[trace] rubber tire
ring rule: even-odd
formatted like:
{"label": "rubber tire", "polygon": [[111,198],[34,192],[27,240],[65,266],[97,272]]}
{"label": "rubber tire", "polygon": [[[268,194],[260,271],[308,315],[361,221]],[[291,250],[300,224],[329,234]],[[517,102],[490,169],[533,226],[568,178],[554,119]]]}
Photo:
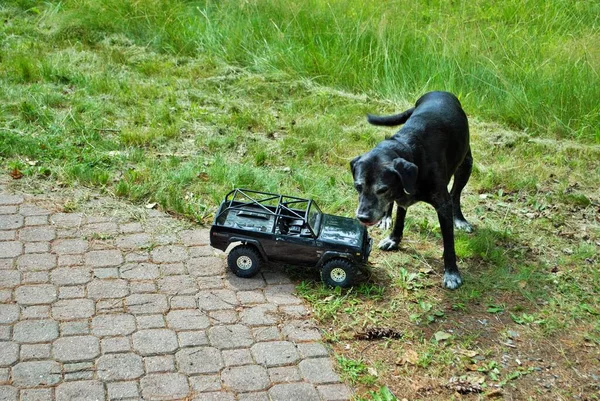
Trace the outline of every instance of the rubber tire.
{"label": "rubber tire", "polygon": [[356,274],[356,268],[352,263],[344,259],[332,259],[324,264],[321,270],[321,277],[323,282],[329,286],[347,288],[351,286]]}
{"label": "rubber tire", "polygon": [[[244,245],[238,245],[228,254],[228,265],[230,269],[237,277],[248,278],[255,276],[260,271],[263,260],[256,248],[252,246]],[[246,262],[250,262],[249,267],[245,268],[238,266],[238,262],[240,258],[244,258]]]}

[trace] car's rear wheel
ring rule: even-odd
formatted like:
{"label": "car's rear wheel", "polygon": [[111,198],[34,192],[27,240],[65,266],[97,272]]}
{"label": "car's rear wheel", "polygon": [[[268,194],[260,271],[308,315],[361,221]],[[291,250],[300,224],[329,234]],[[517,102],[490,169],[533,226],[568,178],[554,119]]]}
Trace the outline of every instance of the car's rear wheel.
{"label": "car's rear wheel", "polygon": [[255,247],[247,245],[238,245],[228,254],[228,265],[230,269],[237,277],[248,278],[255,276],[260,270],[262,263],[262,259]]}
{"label": "car's rear wheel", "polygon": [[356,272],[355,266],[349,261],[342,259],[333,259],[324,264],[321,270],[321,277],[324,283],[330,286],[347,288],[351,286]]}

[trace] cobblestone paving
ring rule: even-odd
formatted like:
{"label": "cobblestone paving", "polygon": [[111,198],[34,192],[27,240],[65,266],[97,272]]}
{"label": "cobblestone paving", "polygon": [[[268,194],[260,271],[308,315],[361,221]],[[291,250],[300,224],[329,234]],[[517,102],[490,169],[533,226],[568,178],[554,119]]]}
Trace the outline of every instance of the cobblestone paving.
{"label": "cobblestone paving", "polygon": [[33,198],[10,194],[0,184],[0,401],[85,400],[170,400],[177,399],[211,401],[328,401],[349,399],[352,393],[335,372],[328,352],[302,301],[294,295],[294,285],[276,269],[266,270],[254,279],[240,279],[227,272],[223,256],[208,245],[208,231],[204,229],[183,230],[176,220],[153,210],[137,221],[126,221],[94,215],[57,212],[47,205],[39,206]]}

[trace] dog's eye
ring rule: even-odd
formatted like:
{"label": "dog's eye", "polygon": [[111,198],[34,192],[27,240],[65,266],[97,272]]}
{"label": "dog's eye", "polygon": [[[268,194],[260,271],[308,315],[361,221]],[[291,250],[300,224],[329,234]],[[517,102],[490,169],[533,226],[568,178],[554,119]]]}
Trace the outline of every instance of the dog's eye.
{"label": "dog's eye", "polygon": [[356,191],[360,193],[361,191],[362,193],[363,187],[363,186],[359,184],[355,184],[355,187]]}
{"label": "dog's eye", "polygon": [[389,187],[382,187],[380,188],[375,192],[380,195],[385,193],[389,191]]}

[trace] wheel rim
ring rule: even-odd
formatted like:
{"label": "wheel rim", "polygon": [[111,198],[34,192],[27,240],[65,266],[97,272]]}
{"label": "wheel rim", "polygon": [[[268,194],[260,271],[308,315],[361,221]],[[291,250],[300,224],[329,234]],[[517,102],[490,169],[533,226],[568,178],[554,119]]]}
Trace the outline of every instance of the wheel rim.
{"label": "wheel rim", "polygon": [[336,282],[338,283],[343,282],[346,278],[347,276],[345,270],[341,268],[335,268],[331,270],[330,275],[331,279]]}
{"label": "wheel rim", "polygon": [[247,270],[251,268],[252,266],[252,261],[250,257],[246,256],[240,256],[239,258],[238,256],[236,263],[238,268],[242,270]]}

